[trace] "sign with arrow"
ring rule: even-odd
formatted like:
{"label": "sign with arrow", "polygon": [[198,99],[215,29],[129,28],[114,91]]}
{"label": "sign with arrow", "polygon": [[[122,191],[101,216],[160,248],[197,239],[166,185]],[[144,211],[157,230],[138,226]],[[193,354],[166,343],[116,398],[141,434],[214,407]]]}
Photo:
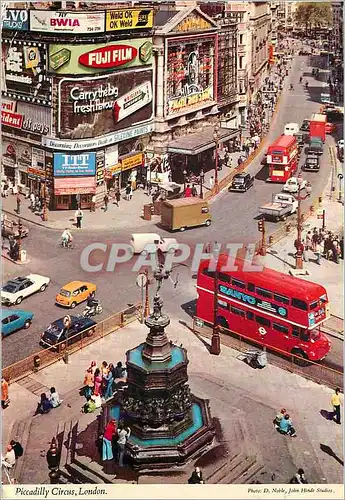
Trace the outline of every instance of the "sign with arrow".
{"label": "sign with arrow", "polygon": [[116,123],[120,121],[134,113],[148,104],[152,102],[152,89],[151,82],[147,81],[125,94],[115,101],[114,108],[113,107],[114,114],[114,118]]}

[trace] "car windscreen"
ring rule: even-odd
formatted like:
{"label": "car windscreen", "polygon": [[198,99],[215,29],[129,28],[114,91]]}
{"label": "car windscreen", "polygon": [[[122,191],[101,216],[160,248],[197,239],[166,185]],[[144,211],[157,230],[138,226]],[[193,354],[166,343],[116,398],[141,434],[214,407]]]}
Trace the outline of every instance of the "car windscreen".
{"label": "car windscreen", "polygon": [[237,177],[239,178],[234,178],[233,181],[234,184],[243,184],[244,182],[244,178],[242,177]]}
{"label": "car windscreen", "polygon": [[1,290],[8,293],[15,293],[17,289],[16,285],[10,284],[6,284]]}
{"label": "car windscreen", "polygon": [[55,337],[55,338],[59,337],[62,331],[62,328],[57,323],[53,323],[48,326],[44,333],[46,336],[46,334],[51,337]]}
{"label": "car windscreen", "polygon": [[64,296],[65,297],[69,297],[71,296],[71,292],[64,289],[61,289],[60,291],[60,295]]}

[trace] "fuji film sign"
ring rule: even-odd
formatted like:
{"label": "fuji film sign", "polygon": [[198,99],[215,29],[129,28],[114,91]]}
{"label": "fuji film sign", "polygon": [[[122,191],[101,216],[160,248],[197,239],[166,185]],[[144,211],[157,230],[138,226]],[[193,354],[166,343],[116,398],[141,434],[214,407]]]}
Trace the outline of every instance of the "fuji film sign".
{"label": "fuji film sign", "polygon": [[87,67],[105,69],[120,66],[128,63],[135,59],[138,53],[138,49],[135,47],[127,45],[113,45],[109,46],[105,46],[81,55],[78,60],[80,64]]}

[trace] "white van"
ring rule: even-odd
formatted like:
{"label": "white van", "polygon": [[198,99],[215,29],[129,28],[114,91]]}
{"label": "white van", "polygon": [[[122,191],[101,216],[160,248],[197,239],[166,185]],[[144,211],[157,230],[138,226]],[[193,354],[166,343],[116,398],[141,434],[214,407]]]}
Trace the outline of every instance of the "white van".
{"label": "white van", "polygon": [[299,125],[296,123],[287,123],[285,126],[284,131],[284,135],[292,136],[299,133]]}
{"label": "white van", "polygon": [[131,237],[130,243],[133,249],[134,254],[147,253],[155,253],[159,247],[163,253],[169,252],[173,252],[179,248],[176,238],[162,238],[159,234],[153,233],[133,233]]}

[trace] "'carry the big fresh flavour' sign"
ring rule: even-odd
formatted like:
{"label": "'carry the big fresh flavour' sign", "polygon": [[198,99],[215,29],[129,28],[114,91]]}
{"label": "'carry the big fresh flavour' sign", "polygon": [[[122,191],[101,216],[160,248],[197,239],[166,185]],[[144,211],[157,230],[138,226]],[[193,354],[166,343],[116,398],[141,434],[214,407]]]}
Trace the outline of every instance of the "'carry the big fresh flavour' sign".
{"label": "'carry the big fresh flavour' sign", "polygon": [[85,44],[81,45],[57,44],[51,44],[49,47],[49,71],[53,73],[69,75],[78,74],[90,74],[108,72],[118,68],[123,69],[131,67],[151,65],[153,60],[152,53],[152,38],[135,38],[130,40],[123,40],[107,44]]}
{"label": "'carry the big fresh flavour' sign", "polygon": [[49,33],[86,34],[100,33],[104,31],[105,13],[97,11],[83,12],[56,11],[36,10],[30,10],[30,31],[33,31]]}
{"label": "'carry the big fresh flavour' sign", "polygon": [[2,25],[3,29],[6,29],[16,31],[28,31],[28,25],[29,13],[27,10],[13,9],[8,9],[4,11],[4,16],[2,21]]}
{"label": "'carry the big fresh flavour' sign", "polygon": [[138,69],[133,71],[115,72],[106,76],[75,78],[62,78],[59,83],[59,109],[58,132],[60,138],[67,139],[82,139],[101,136],[147,122],[153,118],[152,70]]}

